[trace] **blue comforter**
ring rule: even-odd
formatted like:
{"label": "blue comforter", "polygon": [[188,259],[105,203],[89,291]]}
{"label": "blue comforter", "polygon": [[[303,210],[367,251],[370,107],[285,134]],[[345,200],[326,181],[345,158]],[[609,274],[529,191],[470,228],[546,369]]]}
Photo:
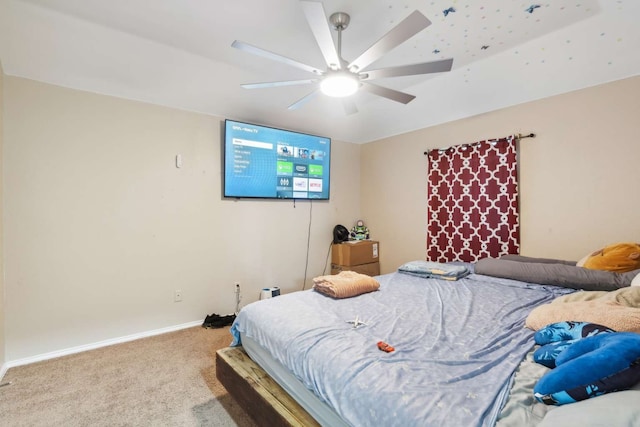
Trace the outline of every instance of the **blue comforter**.
{"label": "blue comforter", "polygon": [[[524,321],[532,308],[573,290],[472,274],[455,282],[395,273],[377,277],[381,285],[379,291],[337,301],[311,290],[292,293],[250,304],[242,309],[232,327],[235,345],[240,344],[240,331],[270,351],[274,358],[287,367],[310,389],[337,412],[346,422],[354,426],[493,426],[507,395],[513,372],[533,343],[533,332],[524,327]],[[379,340],[396,347],[392,353],[381,352],[376,345]],[[355,315],[367,324],[356,329],[349,322]]]}

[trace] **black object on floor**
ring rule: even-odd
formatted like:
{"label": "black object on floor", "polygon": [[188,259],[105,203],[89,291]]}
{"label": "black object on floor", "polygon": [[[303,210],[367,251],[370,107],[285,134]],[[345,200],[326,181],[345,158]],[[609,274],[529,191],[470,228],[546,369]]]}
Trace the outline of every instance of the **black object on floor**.
{"label": "black object on floor", "polygon": [[204,321],[202,326],[205,328],[219,328],[230,325],[232,324],[236,317],[235,315],[231,315],[221,316],[215,313],[211,315],[207,315]]}

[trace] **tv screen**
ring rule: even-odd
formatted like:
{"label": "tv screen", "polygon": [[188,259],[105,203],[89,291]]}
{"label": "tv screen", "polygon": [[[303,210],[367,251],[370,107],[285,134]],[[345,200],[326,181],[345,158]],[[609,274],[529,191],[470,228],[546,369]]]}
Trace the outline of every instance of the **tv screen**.
{"label": "tv screen", "polygon": [[224,197],[231,198],[313,199],[328,200],[330,192],[330,166],[331,144],[330,138],[229,120],[225,120],[224,141]]}

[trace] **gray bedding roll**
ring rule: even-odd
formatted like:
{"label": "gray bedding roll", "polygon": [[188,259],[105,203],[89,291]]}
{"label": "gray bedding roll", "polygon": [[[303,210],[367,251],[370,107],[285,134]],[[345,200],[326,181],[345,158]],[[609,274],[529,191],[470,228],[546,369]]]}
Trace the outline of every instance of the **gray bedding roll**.
{"label": "gray bedding roll", "polygon": [[[548,262],[554,260],[538,258],[529,258],[530,262],[525,260],[529,257],[516,256],[518,260],[514,260],[513,255],[499,259],[485,258],[480,260],[476,263],[474,271],[477,274],[512,279],[529,282],[592,291],[610,291],[629,286],[636,275],[640,273],[640,270],[624,273],[619,273],[597,270],[593,270],[575,266],[568,261]],[[537,260],[546,260],[546,262],[534,261]]]}
{"label": "gray bedding roll", "polygon": [[575,261],[570,261],[562,260],[547,258],[529,257],[520,255],[512,254],[507,254],[509,255],[504,255],[499,258],[505,260],[524,262],[542,263],[551,264],[560,264],[576,266],[577,262]]}

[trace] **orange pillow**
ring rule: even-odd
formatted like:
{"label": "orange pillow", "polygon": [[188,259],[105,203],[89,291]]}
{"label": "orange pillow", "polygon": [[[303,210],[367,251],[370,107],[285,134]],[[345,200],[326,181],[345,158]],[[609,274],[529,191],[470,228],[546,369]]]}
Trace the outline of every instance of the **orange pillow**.
{"label": "orange pillow", "polygon": [[618,243],[607,246],[600,250],[595,252],[588,257],[584,263],[583,267],[596,270],[603,270],[620,273],[632,271],[640,268],[640,244],[636,243]]}

